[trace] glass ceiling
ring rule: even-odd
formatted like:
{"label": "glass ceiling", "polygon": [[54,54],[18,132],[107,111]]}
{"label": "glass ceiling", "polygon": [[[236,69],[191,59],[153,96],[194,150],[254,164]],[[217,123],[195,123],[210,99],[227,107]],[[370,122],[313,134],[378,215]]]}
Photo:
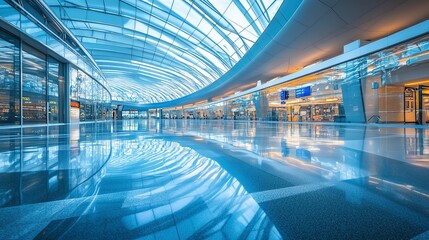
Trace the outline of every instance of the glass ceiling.
{"label": "glass ceiling", "polygon": [[154,103],[172,100],[191,94],[215,81],[235,65],[252,46],[262,33],[276,13],[283,1],[279,0],[155,0],[44,0],[53,11],[82,43],[94,58],[110,84],[113,100],[144,103]]}

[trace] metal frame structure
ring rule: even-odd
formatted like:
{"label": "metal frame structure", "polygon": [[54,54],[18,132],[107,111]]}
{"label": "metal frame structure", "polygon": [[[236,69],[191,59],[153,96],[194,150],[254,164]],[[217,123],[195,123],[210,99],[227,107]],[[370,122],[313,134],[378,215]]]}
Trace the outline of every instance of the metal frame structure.
{"label": "metal frame structure", "polygon": [[45,2],[56,15],[83,45],[94,59],[108,81],[112,91],[114,100],[141,103],[153,103],[169,101],[191,94],[209,85],[221,77],[239,61],[258,39],[273,18],[283,1],[269,0],[247,1],[248,0],[212,1],[168,0],[158,1],[112,0],[95,1],[45,0]]}

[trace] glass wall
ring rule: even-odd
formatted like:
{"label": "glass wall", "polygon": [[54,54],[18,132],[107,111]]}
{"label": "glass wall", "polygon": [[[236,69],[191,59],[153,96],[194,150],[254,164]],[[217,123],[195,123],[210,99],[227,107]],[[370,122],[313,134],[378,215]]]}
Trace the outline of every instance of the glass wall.
{"label": "glass wall", "polygon": [[209,109],[209,119],[224,119],[224,105],[225,105],[222,101],[221,103],[211,104],[208,109]]}
{"label": "glass wall", "polygon": [[[64,121],[64,109],[60,107],[64,97],[60,98],[60,96],[64,96],[64,86],[64,76],[63,72],[64,66],[54,59],[50,59],[47,73],[47,56],[29,46],[24,44],[22,50],[22,122],[25,124],[34,124],[47,123],[48,101],[49,99],[49,120],[54,122]],[[4,31],[0,31],[0,73],[0,124],[21,124],[21,119],[20,98],[21,94],[20,75],[20,56],[19,40]],[[47,75],[48,76],[48,83],[46,80]],[[61,90],[63,95],[59,95]]]}
{"label": "glass wall", "polygon": [[312,121],[317,122],[327,122],[340,121],[339,117],[344,116],[343,108],[343,102],[341,90],[341,81],[343,80],[335,75],[335,69],[329,69],[319,73],[293,81],[273,87],[268,89],[265,94],[268,100],[268,119],[275,121],[308,122]]}
{"label": "glass wall", "polygon": [[225,112],[226,112],[227,119],[240,120],[256,120],[256,110],[254,102],[253,94],[249,94],[227,101],[227,108]]}
{"label": "glass wall", "polygon": [[345,62],[315,73],[255,92],[220,102],[199,105],[183,106],[185,117],[191,119],[208,119],[251,120],[301,122],[346,122],[369,123],[412,123],[425,124],[429,122],[429,35],[425,35],[393,47],[362,57]]}
{"label": "glass wall", "polygon": [[361,79],[367,119],[368,122],[397,123],[413,123],[426,124],[429,120],[429,99],[428,95],[429,75],[429,35],[422,37],[375,54],[370,55],[366,60],[368,65],[366,77]]}
{"label": "glass wall", "polygon": [[[25,13],[20,8],[16,8],[7,1],[0,0],[1,17],[0,22],[0,125],[11,124],[27,124],[60,123],[67,122],[74,115],[72,111],[67,113],[68,103],[73,110],[73,106],[79,106],[77,116],[85,119],[110,119],[112,114],[110,106],[111,98],[110,94],[104,87],[107,83],[95,63],[84,53],[79,44],[70,38],[68,34],[61,31],[61,27],[46,20],[41,11],[30,11],[31,14]],[[83,92],[77,98],[84,99],[82,106],[84,114],[80,117],[80,103],[70,103],[68,98],[69,75],[66,80],[65,70],[66,64],[71,64],[84,71],[90,75],[89,86],[82,85]],[[15,30],[21,31],[32,39],[31,43],[25,39],[23,46],[19,45],[21,41],[19,32],[12,34],[2,28],[4,26],[13,26]],[[54,59],[46,52],[55,52],[54,56],[59,56],[58,60],[67,59],[62,63]],[[92,84],[93,78],[104,86]],[[36,45],[35,41],[39,43],[42,48],[33,49]],[[23,4],[24,8],[31,5]],[[25,43],[29,43],[26,47]]]}
{"label": "glass wall", "polygon": [[147,111],[131,110],[125,110],[123,111],[122,112],[122,118],[125,119],[144,119],[148,118],[147,113]]}
{"label": "glass wall", "polygon": [[64,114],[65,110],[64,107],[65,103],[64,101],[64,97],[58,97],[60,96],[64,96],[65,92],[64,65],[52,58],[49,58],[48,63],[48,101],[49,109],[48,107],[49,119],[49,123],[53,123],[64,122]]}
{"label": "glass wall", "polygon": [[4,32],[0,31],[0,124],[20,124],[20,81],[19,74],[20,70],[19,57],[19,43],[17,39],[9,35]]}
{"label": "glass wall", "polygon": [[[32,124],[63,123],[68,121],[66,111],[66,104],[70,104],[70,118],[73,122],[73,116],[77,115],[77,121],[112,119],[111,100],[111,96],[107,89],[98,82],[84,72],[73,67],[70,73],[71,79],[70,89],[68,89],[65,77],[65,70],[66,64],[62,63],[50,56],[24,43],[20,47],[20,42],[19,38],[1,29],[0,30],[0,125],[11,124]],[[70,90],[71,102],[67,99],[67,91]]]}
{"label": "glass wall", "polygon": [[75,68],[71,68],[70,73],[70,97],[73,102],[78,102],[78,105],[74,104],[71,107],[78,106],[79,116],[80,121],[103,120],[108,119],[112,119],[112,110],[110,104],[111,99],[108,90],[99,83],[89,76],[84,72]]}
{"label": "glass wall", "polygon": [[[9,1],[0,0],[0,7],[1,17],[0,21],[4,21],[18,29],[53,51],[73,65],[77,66],[81,69],[83,69],[104,85],[108,85],[106,81],[100,74],[100,70],[95,67],[88,57],[78,45],[69,35],[63,31],[59,30],[57,25],[51,21],[46,21],[45,17],[42,12],[30,10],[31,14],[26,13],[22,13],[17,9],[9,4]],[[24,4],[24,8],[31,6],[28,4]]]}
{"label": "glass wall", "polygon": [[46,56],[24,44],[22,54],[23,59],[22,64],[22,71],[23,77],[22,82],[23,86],[22,87],[23,101],[22,105],[23,111],[23,124],[45,123],[47,122],[46,95]]}

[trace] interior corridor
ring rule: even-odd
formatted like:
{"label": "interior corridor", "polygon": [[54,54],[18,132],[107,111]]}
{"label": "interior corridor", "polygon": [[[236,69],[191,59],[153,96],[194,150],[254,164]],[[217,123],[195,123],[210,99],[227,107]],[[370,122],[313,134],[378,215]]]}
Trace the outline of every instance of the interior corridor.
{"label": "interior corridor", "polygon": [[429,168],[429,128],[411,128],[346,125],[194,120],[149,120],[145,119],[42,127],[2,128],[0,132],[0,235],[2,239],[109,239],[119,235],[124,239],[317,239],[347,238],[352,239],[426,239],[429,235]]}

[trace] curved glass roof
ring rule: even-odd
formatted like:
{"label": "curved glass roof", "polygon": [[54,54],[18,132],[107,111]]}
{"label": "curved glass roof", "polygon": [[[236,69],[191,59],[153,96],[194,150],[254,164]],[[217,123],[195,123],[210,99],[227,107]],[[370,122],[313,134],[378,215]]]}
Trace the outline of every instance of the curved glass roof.
{"label": "curved glass roof", "polygon": [[144,103],[154,103],[172,100],[191,94],[215,81],[236,64],[252,46],[262,33],[276,13],[283,1],[275,0],[158,0],[154,1],[144,0],[44,0],[57,16],[63,22],[90,53],[107,78],[114,100]]}

